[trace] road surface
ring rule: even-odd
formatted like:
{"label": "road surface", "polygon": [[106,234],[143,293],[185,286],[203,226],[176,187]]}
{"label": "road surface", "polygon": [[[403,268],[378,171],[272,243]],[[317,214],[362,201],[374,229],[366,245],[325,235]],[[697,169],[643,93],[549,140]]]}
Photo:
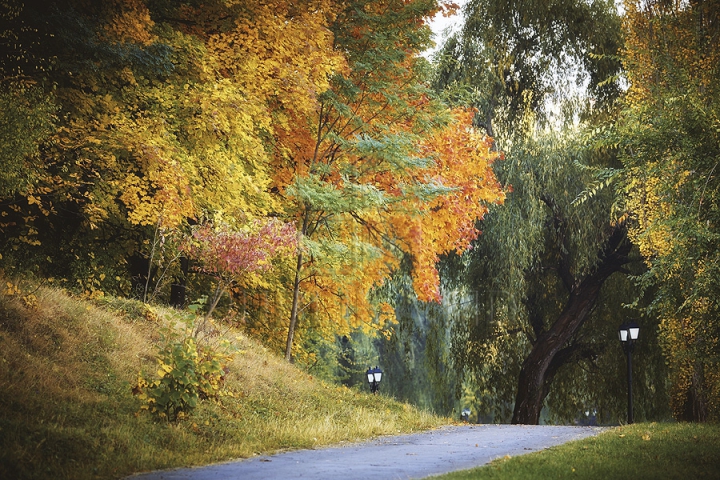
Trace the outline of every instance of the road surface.
{"label": "road surface", "polygon": [[480,466],[500,457],[524,454],[600,433],[604,429],[597,427],[498,425],[468,425],[448,427],[421,433],[380,438],[372,441],[312,450],[300,450],[200,467],[186,468],[144,473],[131,476],[126,480],[222,480],[232,479],[253,480],[292,479],[315,480],[335,479],[350,480],[363,480],[371,478],[375,480],[420,478]]}

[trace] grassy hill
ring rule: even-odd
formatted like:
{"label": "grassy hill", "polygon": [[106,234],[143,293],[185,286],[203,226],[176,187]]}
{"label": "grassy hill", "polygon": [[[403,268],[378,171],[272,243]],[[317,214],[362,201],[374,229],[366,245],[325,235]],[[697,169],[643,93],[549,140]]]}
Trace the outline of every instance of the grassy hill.
{"label": "grassy hill", "polygon": [[138,302],[114,298],[91,300],[73,297],[59,289],[2,279],[0,285],[0,479],[118,478],[134,472],[205,463],[294,448],[305,448],[435,427],[449,421],[386,398],[324,383],[267,352],[262,346],[231,329],[223,333],[238,349],[224,383],[235,396],[222,398],[221,402],[203,401],[189,417],[171,424],[140,410],[141,402],[131,391],[141,369],[152,372],[157,369],[155,357],[163,329],[176,328],[181,315],[176,310],[147,306]]}

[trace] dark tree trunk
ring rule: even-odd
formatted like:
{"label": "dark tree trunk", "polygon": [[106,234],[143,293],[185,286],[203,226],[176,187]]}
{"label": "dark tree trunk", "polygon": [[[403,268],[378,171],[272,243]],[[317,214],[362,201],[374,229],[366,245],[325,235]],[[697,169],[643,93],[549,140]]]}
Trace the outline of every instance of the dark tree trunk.
{"label": "dark tree trunk", "polygon": [[175,278],[174,282],[171,286],[170,301],[170,305],[176,308],[184,308],[186,301],[186,289],[187,277],[189,270],[189,259],[183,255],[180,260],[181,275]]}
{"label": "dark tree trunk", "polygon": [[561,260],[560,265],[560,274],[569,292],[569,297],[563,310],[550,328],[538,336],[530,353],[524,361],[519,375],[517,395],[512,420],[512,424],[538,424],[544,400],[548,393],[552,378],[560,367],[573,356],[566,354],[572,350],[567,344],[576,334],[591,311],[599,296],[602,285],[614,272],[620,271],[627,261],[627,256],[631,247],[625,238],[625,231],[617,227],[610,237],[600,257],[601,261],[595,271],[578,283],[571,280],[569,268]]}
{"label": "dark tree trunk", "polygon": [[285,353],[285,361],[292,362],[292,352],[295,330],[297,323],[299,304],[300,293],[301,273],[303,258],[302,252],[300,250],[297,255],[297,261],[293,291],[293,297],[290,320]]}
{"label": "dark tree trunk", "polygon": [[688,422],[703,422],[707,421],[707,402],[703,390],[703,367],[700,362],[696,362],[692,367],[693,372],[691,378],[690,384],[687,388],[684,401],[679,414],[676,414],[678,420]]}

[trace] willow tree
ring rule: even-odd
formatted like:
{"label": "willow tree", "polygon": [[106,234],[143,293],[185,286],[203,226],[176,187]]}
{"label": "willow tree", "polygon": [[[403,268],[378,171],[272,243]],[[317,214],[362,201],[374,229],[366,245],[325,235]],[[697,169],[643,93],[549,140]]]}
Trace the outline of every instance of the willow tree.
{"label": "willow tree", "polygon": [[595,101],[594,113],[598,113],[610,106],[619,93],[617,81],[620,64],[617,54],[621,44],[620,18],[611,0],[540,0],[522,1],[470,0],[463,9],[464,23],[460,32],[447,39],[437,55],[436,87],[445,90],[454,100],[464,104],[469,103],[478,110],[477,123],[499,140],[508,138],[526,111],[531,111],[541,122],[548,119],[548,103],[558,104],[583,86]]}
{"label": "willow tree", "polygon": [[[474,297],[476,308],[493,308],[492,324],[477,321],[462,324],[457,334],[456,356],[460,365],[470,365],[486,379],[497,381],[496,394],[515,393],[512,423],[537,424],[554,380],[566,366],[582,361],[592,367],[606,346],[584,335],[584,327],[598,308],[605,284],[617,273],[626,273],[631,251],[624,223],[611,221],[612,196],[597,194],[589,202],[573,202],[594,180],[589,170],[621,166],[611,150],[594,150],[584,143],[581,129],[609,112],[617,95],[618,51],[621,44],[620,19],[612,2],[564,0],[560,1],[504,2],[478,0],[467,3],[463,30],[448,40],[439,56],[437,85],[456,101],[478,107],[477,123],[495,136],[497,148],[505,152],[506,161],[495,166],[499,179],[513,188],[504,208],[493,211],[483,224],[484,233],[465,262],[467,277],[454,287]],[[617,316],[621,318],[620,303],[634,301],[631,296],[615,300]],[[559,114],[546,108],[551,104],[559,107]],[[516,356],[508,361],[510,349]]]}

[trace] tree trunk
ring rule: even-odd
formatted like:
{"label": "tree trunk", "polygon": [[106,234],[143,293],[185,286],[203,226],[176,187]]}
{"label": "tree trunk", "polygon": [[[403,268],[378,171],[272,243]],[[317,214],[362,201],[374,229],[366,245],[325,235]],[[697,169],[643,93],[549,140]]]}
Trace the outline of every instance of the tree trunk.
{"label": "tree trunk", "polygon": [[[523,363],[519,377],[516,399],[512,420],[512,424],[538,424],[544,400],[548,393],[551,380],[559,367],[557,355],[577,333],[598,299],[602,285],[613,273],[620,270],[627,261],[627,255],[631,247],[625,240],[625,233],[617,228],[608,240],[607,246],[600,257],[601,261],[594,273],[585,277],[582,282],[570,287],[570,294],[563,310],[549,330],[539,335],[530,353]],[[562,356],[562,363],[568,360],[571,356]]]}
{"label": "tree trunk", "polygon": [[519,377],[518,391],[512,420],[513,424],[538,424],[540,412],[549,387],[546,382],[550,365],[557,354],[577,332],[598,298],[602,281],[589,281],[593,277],[589,277],[569,298],[564,309],[555,322],[550,330],[538,338],[530,353],[523,363]]}
{"label": "tree trunk", "polygon": [[297,322],[298,312],[298,308],[300,293],[301,273],[303,258],[302,252],[298,250],[297,259],[296,272],[294,281],[293,292],[293,300],[291,309],[291,313],[285,353],[285,360],[289,362],[292,360],[292,350],[295,330]]}
{"label": "tree trunk", "polygon": [[294,283],[293,286],[293,298],[285,354],[285,361],[292,362],[292,350],[295,330],[297,325],[299,311],[300,289],[302,280],[301,276],[303,263],[302,244],[302,239],[308,235],[308,229],[310,214],[309,208],[307,206],[303,218],[302,227],[298,233],[297,242],[297,259]]}

